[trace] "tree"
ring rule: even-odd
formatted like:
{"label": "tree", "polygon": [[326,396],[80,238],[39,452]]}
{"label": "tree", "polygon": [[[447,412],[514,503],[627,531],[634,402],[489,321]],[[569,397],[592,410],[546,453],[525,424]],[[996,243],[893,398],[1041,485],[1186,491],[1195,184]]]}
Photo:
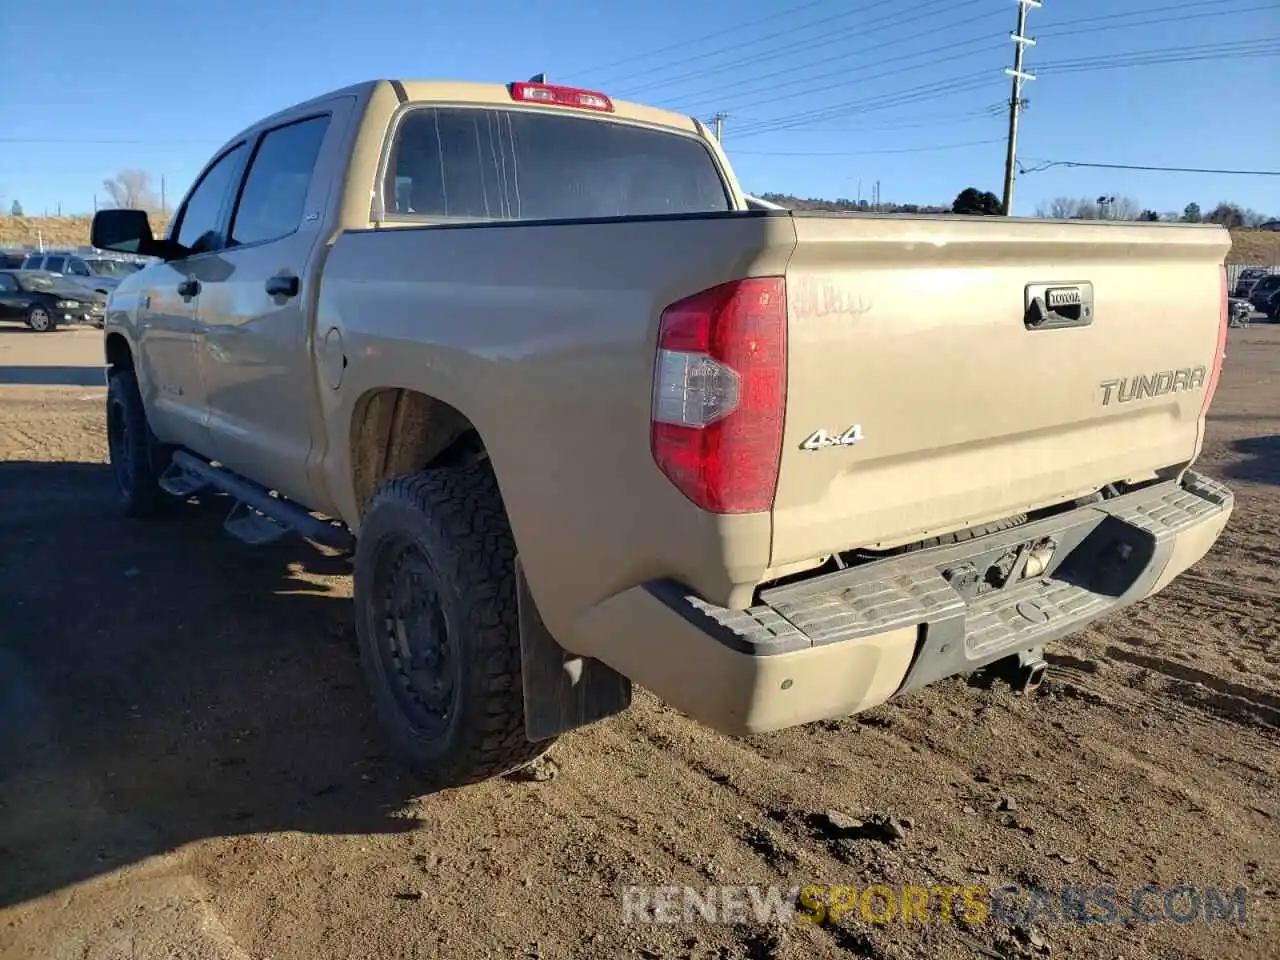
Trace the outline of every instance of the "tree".
{"label": "tree", "polygon": [[1245,222],[1244,214],[1239,206],[1224,201],[1219,203],[1206,218],[1206,222],[1220,224],[1229,228],[1238,228],[1244,226]]}
{"label": "tree", "polygon": [[954,200],[952,207],[952,212],[958,214],[985,215],[999,215],[1003,213],[1001,202],[991,191],[983,192],[974,187],[969,187],[961,191]]}
{"label": "tree", "polygon": [[1197,203],[1192,202],[1185,207],[1181,218],[1185,222],[1197,223],[1202,221],[1202,216],[1201,209]]}
{"label": "tree", "polygon": [[1116,220],[1138,220],[1142,209],[1132,198],[1124,196],[1116,196],[1112,199],[1109,198],[1105,214],[1107,219]]}
{"label": "tree", "polygon": [[138,170],[127,170],[119,173],[114,177],[103,181],[105,190],[116,207],[126,209],[138,209],[150,211],[158,210],[160,204],[152,187],[149,173]]}
{"label": "tree", "polygon": [[1161,219],[1159,214],[1153,210],[1147,209],[1142,212],[1138,219],[1142,221],[1151,222],[1157,222]]}
{"label": "tree", "polygon": [[1071,219],[1077,216],[1080,201],[1067,197],[1058,197],[1046,204],[1040,204],[1037,208],[1037,216],[1054,219]]}

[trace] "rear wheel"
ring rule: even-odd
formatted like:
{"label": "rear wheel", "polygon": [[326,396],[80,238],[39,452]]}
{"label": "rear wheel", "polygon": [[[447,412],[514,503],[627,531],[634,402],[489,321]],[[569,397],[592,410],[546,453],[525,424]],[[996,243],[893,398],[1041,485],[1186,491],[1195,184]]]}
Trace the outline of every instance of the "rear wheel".
{"label": "rear wheel", "polygon": [[354,562],[354,593],[361,658],[376,707],[397,755],[438,787],[460,786],[510,772],[540,756],[552,741],[530,742],[525,735],[521,662],[515,576],[515,547],[496,482],[487,464],[431,470],[389,479],[375,493],[361,523]]}
{"label": "rear wheel", "polygon": [[27,324],[34,332],[41,333],[56,331],[57,324],[55,319],[47,308],[40,306],[32,306],[28,312],[26,320]]}
{"label": "rear wheel", "polygon": [[159,443],[150,429],[134,371],[130,369],[112,369],[108,377],[107,414],[107,437],[110,462],[118,491],[120,505],[127,515],[138,517],[153,515],[167,505],[166,496],[158,485],[159,478],[168,464],[170,450]]}

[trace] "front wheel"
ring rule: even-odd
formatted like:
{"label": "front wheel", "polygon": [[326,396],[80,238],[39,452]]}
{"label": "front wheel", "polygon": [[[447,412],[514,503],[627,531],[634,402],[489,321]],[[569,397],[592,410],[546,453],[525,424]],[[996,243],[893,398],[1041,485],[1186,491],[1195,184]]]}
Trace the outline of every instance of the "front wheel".
{"label": "front wheel", "polygon": [[28,311],[26,322],[30,329],[38,333],[45,333],[55,331],[58,323],[48,309],[40,306],[34,306]]}
{"label": "front wheel", "polygon": [[127,515],[137,517],[155,515],[166,505],[166,496],[157,482],[167,465],[168,450],[158,442],[150,428],[134,370],[114,369],[109,373],[107,401],[107,438],[110,463],[116,483],[120,505]]}
{"label": "front wheel", "polygon": [[456,787],[507,773],[535,760],[552,741],[530,742],[525,735],[514,543],[495,478],[487,464],[434,470],[391,478],[376,491],[362,520],[354,559],[354,598],[361,659],[375,704],[396,754],[437,787]]}

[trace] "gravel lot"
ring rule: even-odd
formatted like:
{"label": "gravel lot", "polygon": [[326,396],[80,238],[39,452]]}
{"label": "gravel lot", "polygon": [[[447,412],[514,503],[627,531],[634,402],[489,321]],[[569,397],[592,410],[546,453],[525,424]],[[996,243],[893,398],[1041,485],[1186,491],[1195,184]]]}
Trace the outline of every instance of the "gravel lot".
{"label": "gravel lot", "polygon": [[[298,542],[253,552],[219,533],[223,504],[194,505],[179,518],[142,526],[114,514],[102,427],[100,332],[80,329],[42,336],[0,327],[0,954],[6,958],[653,957],[742,958],[910,957],[1275,958],[1280,923],[1280,325],[1234,330],[1200,468],[1235,487],[1238,509],[1214,552],[1163,594],[1052,650],[1050,680],[1032,697],[953,680],[855,718],[737,741],[710,733],[642,692],[631,712],[565,738],[553,749],[554,779],[515,778],[429,796],[389,761],[363,691],[354,644],[346,563]],[[1245,922],[1135,923],[867,923],[854,913],[835,924],[623,924],[620,889],[624,884],[707,884],[1115,887],[1123,899],[1145,884],[1249,889]],[[840,815],[896,817],[901,838],[842,829]]]}

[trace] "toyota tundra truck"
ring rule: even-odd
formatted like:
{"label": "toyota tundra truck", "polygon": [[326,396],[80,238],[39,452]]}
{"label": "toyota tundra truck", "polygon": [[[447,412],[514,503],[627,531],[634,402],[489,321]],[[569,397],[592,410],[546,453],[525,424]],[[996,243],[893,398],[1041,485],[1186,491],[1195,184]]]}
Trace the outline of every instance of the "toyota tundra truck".
{"label": "toyota tundra truck", "polygon": [[949,676],[991,671],[1026,691],[1041,681],[1045,646],[1162,589],[1207,552],[1232,514],[1232,492],[1195,469],[1228,335],[1224,261],[1231,240],[1222,226],[956,216],[800,213],[749,202],[716,138],[697,119],[546,82],[376,81],[336,91],[279,112],[234,135],[207,163],[161,237],[141,211],[98,211],[93,246],[156,259],[112,291],[104,327],[110,460],[123,511],[141,518],[196,496],[226,499],[226,531],[251,545],[296,535],[350,556],[358,644],[372,699],[397,755],[441,785],[460,785],[511,771],[535,759],[557,736],[628,709],[635,683],[704,724],[736,736],[854,714]]}

